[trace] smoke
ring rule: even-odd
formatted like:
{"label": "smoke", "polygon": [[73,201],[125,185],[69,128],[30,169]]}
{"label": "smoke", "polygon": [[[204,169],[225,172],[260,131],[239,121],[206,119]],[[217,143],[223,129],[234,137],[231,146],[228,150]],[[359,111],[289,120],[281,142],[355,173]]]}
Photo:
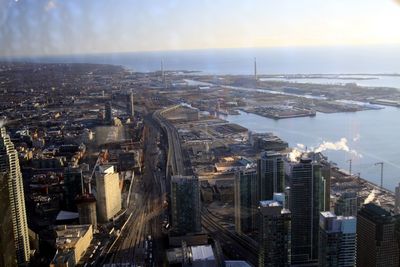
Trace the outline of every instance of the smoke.
{"label": "smoke", "polygon": [[367,204],[373,201],[374,201],[376,195],[376,191],[374,188],[365,200],[364,199],[364,204]]}
{"label": "smoke", "polygon": [[[288,154],[288,158],[291,162],[295,162],[298,161],[298,160],[301,156],[304,151],[304,150],[300,148],[301,149],[297,148],[293,148],[291,152]],[[298,147],[300,147],[299,145],[302,145],[298,143]]]}
{"label": "smoke", "polygon": [[[356,135],[353,139],[354,142],[357,142],[360,138],[361,137],[360,134],[356,134]],[[400,1],[400,0],[399,0],[399,1]]]}
{"label": "smoke", "polygon": [[346,138],[341,138],[339,141],[335,142],[329,142],[325,141],[314,150],[315,153],[322,152],[328,150],[343,151],[347,152],[355,156],[355,157],[362,158],[362,155],[357,152],[356,150],[352,149],[351,150],[347,144],[347,142],[348,142]]}

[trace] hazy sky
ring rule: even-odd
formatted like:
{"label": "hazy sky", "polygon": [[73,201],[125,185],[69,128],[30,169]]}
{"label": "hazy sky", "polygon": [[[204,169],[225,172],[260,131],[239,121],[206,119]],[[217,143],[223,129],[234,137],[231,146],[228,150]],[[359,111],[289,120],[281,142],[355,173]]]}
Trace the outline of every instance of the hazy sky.
{"label": "hazy sky", "polygon": [[0,56],[23,55],[42,55],[134,51],[171,50],[217,48],[288,46],[400,44],[400,5],[393,0],[140,0],[0,0]]}

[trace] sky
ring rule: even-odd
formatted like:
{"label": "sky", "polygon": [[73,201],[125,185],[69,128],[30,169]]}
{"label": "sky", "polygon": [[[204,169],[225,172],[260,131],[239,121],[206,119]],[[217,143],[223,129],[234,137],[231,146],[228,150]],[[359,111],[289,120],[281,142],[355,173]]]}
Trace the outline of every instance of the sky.
{"label": "sky", "polygon": [[0,56],[14,56],[57,55],[120,52],[185,50],[198,49],[257,47],[278,47],[358,45],[387,45],[400,44],[400,0],[245,0],[76,0],[0,0]]}

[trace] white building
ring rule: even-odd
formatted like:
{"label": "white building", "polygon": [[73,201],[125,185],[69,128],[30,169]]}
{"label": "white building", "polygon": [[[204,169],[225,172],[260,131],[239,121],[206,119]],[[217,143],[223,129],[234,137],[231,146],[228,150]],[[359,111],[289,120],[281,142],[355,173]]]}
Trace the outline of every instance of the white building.
{"label": "white building", "polygon": [[114,171],[114,166],[105,165],[103,166],[99,166],[99,170],[95,173],[96,179],[96,183],[97,197],[96,195],[97,203],[97,208],[98,220],[101,222],[107,222],[121,210],[121,191],[119,185],[119,174]]}

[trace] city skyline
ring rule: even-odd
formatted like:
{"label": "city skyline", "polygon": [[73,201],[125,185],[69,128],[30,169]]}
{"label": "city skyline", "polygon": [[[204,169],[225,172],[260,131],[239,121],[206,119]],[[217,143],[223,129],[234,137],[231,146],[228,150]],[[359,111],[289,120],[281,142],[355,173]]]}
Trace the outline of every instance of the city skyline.
{"label": "city skyline", "polygon": [[243,48],[317,46],[351,46],[392,45],[400,43],[400,34],[395,30],[400,21],[400,8],[394,0],[377,1],[327,2],[312,0],[298,2],[290,1],[275,2],[254,0],[232,4],[227,1],[170,1],[166,3],[158,0],[142,2],[136,1],[121,1],[114,3],[103,1],[84,3],[73,1],[48,0],[39,2],[28,0],[1,1],[0,21],[1,25],[0,38],[4,46],[0,57],[77,54],[185,50],[231,48]]}

